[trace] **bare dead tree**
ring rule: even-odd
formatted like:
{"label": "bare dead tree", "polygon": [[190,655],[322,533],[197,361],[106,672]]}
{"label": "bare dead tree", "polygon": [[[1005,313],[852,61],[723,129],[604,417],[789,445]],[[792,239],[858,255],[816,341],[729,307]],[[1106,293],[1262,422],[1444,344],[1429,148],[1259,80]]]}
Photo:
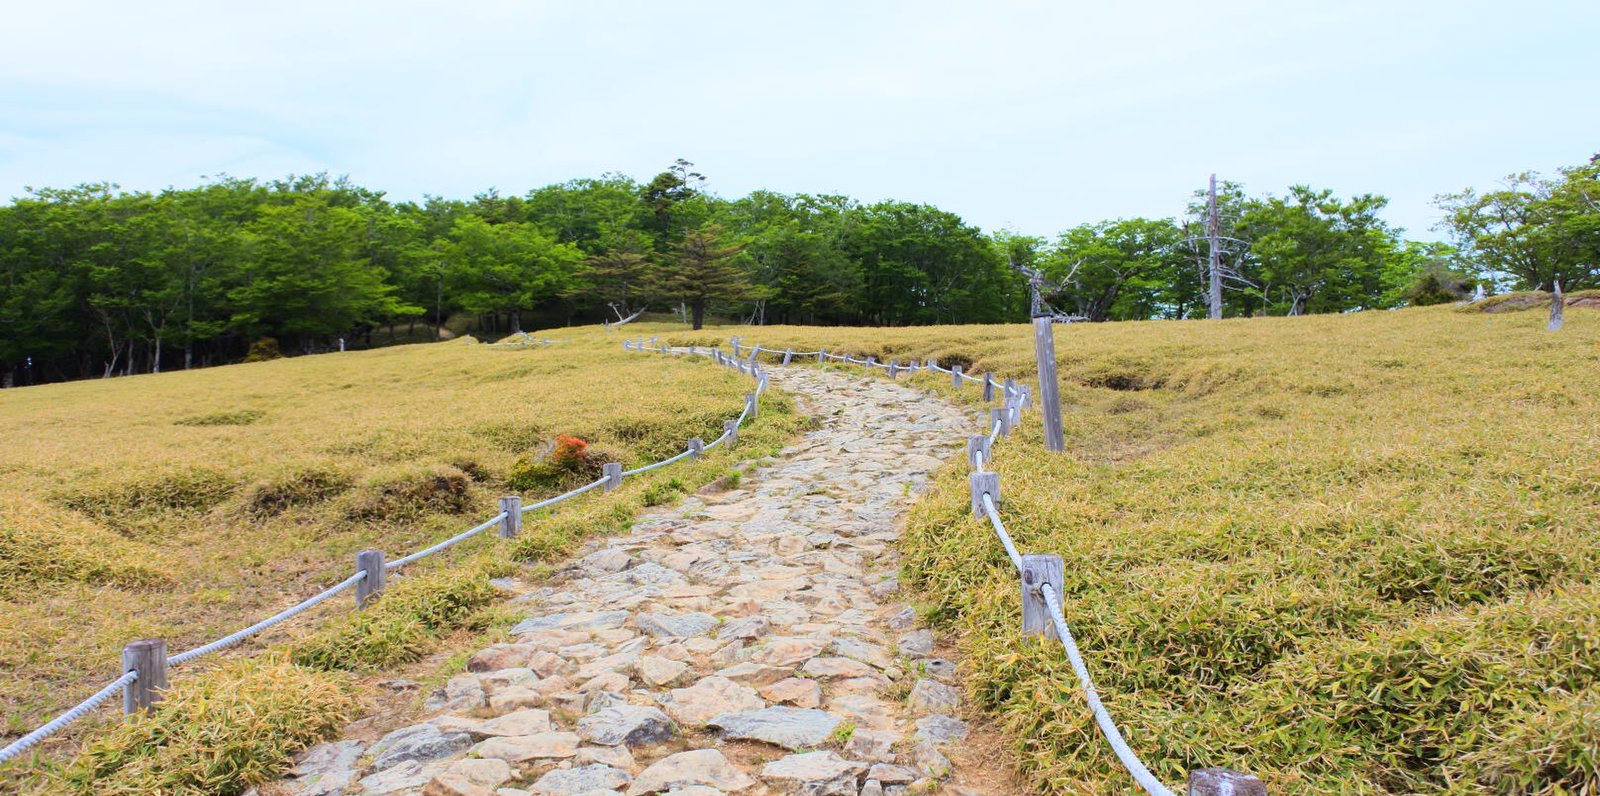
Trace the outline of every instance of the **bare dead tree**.
{"label": "bare dead tree", "polygon": [[1553,332],[1561,329],[1564,322],[1564,298],[1559,278],[1553,280],[1553,293],[1547,330]]}

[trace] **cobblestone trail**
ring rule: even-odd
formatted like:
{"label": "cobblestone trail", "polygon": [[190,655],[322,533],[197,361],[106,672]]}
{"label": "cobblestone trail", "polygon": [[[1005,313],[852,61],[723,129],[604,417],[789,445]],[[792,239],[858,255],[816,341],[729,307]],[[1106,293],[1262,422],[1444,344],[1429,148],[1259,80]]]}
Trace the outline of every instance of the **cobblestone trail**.
{"label": "cobblestone trail", "polygon": [[773,369],[772,382],[795,396],[822,424],[745,479],[738,490],[689,496],[678,505],[646,511],[628,535],[597,542],[544,585],[516,584],[527,618],[513,628],[514,641],[478,651],[464,672],[427,698],[417,722],[368,741],[352,739],[318,745],[301,757],[291,778],[268,790],[300,796],[418,794],[429,796],[580,796],[824,794],[875,796],[925,792],[980,794],[1000,792],[994,783],[974,783],[948,759],[967,737],[953,662],[935,656],[934,640],[897,596],[895,542],[902,513],[973,426],[967,414],[942,401],[881,379],[808,368]]}

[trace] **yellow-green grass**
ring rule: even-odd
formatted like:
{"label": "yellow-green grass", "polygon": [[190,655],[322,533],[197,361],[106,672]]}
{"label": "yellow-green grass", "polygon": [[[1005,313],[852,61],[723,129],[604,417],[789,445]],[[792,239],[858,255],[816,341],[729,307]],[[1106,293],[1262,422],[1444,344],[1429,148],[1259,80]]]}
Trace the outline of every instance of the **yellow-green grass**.
{"label": "yellow-green grass", "polygon": [[[1212,764],[1255,772],[1278,793],[1600,793],[1600,738],[1593,722],[1600,657],[1600,312],[1570,307],[1562,332],[1545,332],[1543,312],[1466,313],[1444,307],[1317,317],[1056,326],[1067,451],[1044,450],[1035,409],[1019,435],[996,446],[1005,519],[1023,552],[1057,552],[1066,560],[1065,611],[1105,701],[1137,752],[1163,780],[1177,786],[1191,769]],[[1020,640],[1018,580],[988,526],[969,517],[965,465],[951,465],[913,512],[905,539],[904,576],[932,618],[959,636],[975,701],[999,717],[1037,791],[1124,793],[1134,788],[1095,727],[1059,646]],[[997,326],[894,329],[744,328],[748,343],[955,362],[1025,380],[1034,373],[1030,328]],[[914,381],[951,396],[947,375],[918,375]]]}
{"label": "yellow-green grass", "polygon": [[[692,435],[712,440],[752,386],[749,379],[705,363],[623,352],[618,338],[593,329],[566,335],[559,346],[506,349],[463,341],[306,357],[188,372],[0,391],[0,424],[9,432],[0,452],[0,704],[8,741],[91,693],[117,673],[121,645],[136,638],[164,637],[174,653],[220,637],[333,584],[353,571],[354,552],[376,546],[396,558],[454,534],[494,514],[510,473],[543,454],[557,433],[588,439],[599,454],[636,466],[678,452]],[[355,619],[351,599],[337,598],[239,648],[235,656],[311,635],[288,649],[295,660],[317,669],[369,670],[416,657],[439,632],[466,621],[488,599],[487,577],[506,573],[503,562],[559,555],[583,535],[621,530],[642,505],[666,500],[725,475],[737,460],[775,451],[800,425],[787,398],[773,392],[739,445],[631,479],[615,492],[590,492],[554,509],[528,515],[522,538],[507,544],[486,533],[463,547],[408,568],[381,606]],[[213,664],[207,660],[173,671],[175,687]],[[556,481],[524,492],[528,500],[551,496],[567,485]],[[66,743],[93,729],[93,720],[64,735]],[[37,757],[8,767],[14,774],[44,761]]]}

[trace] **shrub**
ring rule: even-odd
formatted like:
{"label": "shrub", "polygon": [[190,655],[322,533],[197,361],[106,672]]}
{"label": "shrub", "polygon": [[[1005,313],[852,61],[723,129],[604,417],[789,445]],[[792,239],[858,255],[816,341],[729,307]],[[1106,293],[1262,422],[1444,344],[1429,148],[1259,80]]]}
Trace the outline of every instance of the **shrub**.
{"label": "shrub", "polygon": [[207,673],[179,678],[151,714],[119,724],[91,743],[60,773],[50,776],[49,792],[89,796],[119,794],[163,794],[185,796],[235,794],[280,776],[295,753],[338,730],[358,706],[346,682],[293,665],[277,654],[257,658],[229,662]]}
{"label": "shrub", "polygon": [[270,337],[263,337],[252,343],[243,361],[248,363],[267,361],[282,358],[277,339]]}
{"label": "shrub", "polygon": [[488,579],[509,569],[509,565],[480,563],[465,569],[440,570],[400,579],[384,591],[379,600],[358,613],[344,615],[318,632],[293,646],[291,654],[295,664],[321,670],[371,670],[415,660],[427,652],[438,635],[470,624],[478,611],[496,600],[496,591]]}
{"label": "shrub", "polygon": [[257,482],[246,489],[243,498],[244,509],[247,514],[259,518],[276,516],[291,508],[318,504],[349,490],[353,484],[353,479],[345,473],[327,468],[311,468],[278,475]]}
{"label": "shrub", "polygon": [[432,512],[454,514],[463,512],[470,507],[470,477],[456,468],[446,465],[416,465],[389,469],[369,478],[346,508],[346,515],[354,519],[370,520],[391,519],[414,519]]}

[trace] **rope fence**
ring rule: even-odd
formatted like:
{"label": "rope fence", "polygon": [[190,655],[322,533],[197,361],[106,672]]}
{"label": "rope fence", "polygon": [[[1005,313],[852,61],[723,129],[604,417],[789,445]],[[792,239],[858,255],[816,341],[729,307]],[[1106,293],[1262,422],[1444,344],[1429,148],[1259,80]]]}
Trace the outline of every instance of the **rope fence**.
{"label": "rope fence", "polygon": [[[381,593],[390,572],[449,549],[496,527],[501,537],[512,538],[520,532],[524,514],[569,500],[597,488],[616,489],[625,477],[642,474],[688,458],[697,458],[721,443],[737,441],[738,429],[757,414],[759,398],[767,388],[767,376],[753,363],[737,363],[737,369],[757,380],[754,392],[747,394],[743,409],[736,419],[724,421],[723,434],[707,445],[698,438],[690,440],[685,451],[657,462],[624,472],[619,463],[607,463],[600,479],[551,498],[524,506],[517,495],[500,498],[500,512],[476,526],[436,544],[387,563],[382,550],[366,550],[356,554],[356,572],[340,582],[268,618],[209,643],[169,657],[163,639],[144,639],[129,643],[122,651],[122,674],[93,695],[0,750],[0,765],[13,760],[92,712],[121,692],[126,715],[150,710],[167,687],[167,669],[234,646],[353,588],[358,611]],[[624,350],[647,350],[645,341],[626,340]],[[656,346],[654,337],[647,345]],[[736,366],[731,360],[722,364]]]}
{"label": "rope fence", "polygon": [[[1033,405],[1031,388],[1009,379],[999,384],[991,371],[978,377],[965,373],[959,364],[943,369],[935,360],[879,363],[873,355],[862,358],[821,350],[809,352],[765,348],[758,344],[745,348],[738,337],[729,341],[734,356],[726,361],[719,349],[711,349],[713,358],[720,363],[734,362],[753,367],[760,354],[781,355],[781,364],[790,365],[796,357],[815,357],[817,363],[841,362],[885,370],[892,379],[904,372],[930,371],[951,375],[954,388],[981,383],[985,402],[1001,399],[1002,406],[988,410],[989,433],[968,438],[970,510],[974,519],[988,522],[1020,578],[1023,603],[1023,635],[1040,635],[1060,641],[1098,727],[1120,764],[1149,796],[1176,796],[1149,770],[1130,747],[1101,700],[1066,619],[1062,603],[1064,568],[1062,556],[1046,554],[1022,554],[1018,549],[1001,516],[1000,474],[992,469],[992,447],[1022,423],[1022,410]],[[1047,449],[1063,451],[1055,368],[1053,333],[1046,319],[1035,319],[1035,336],[1043,398],[1041,404]],[[1265,796],[1265,785],[1253,775],[1222,768],[1204,768],[1191,771],[1186,784],[1188,796]],[[676,349],[657,346],[646,350],[662,353],[696,353],[696,348]]]}

